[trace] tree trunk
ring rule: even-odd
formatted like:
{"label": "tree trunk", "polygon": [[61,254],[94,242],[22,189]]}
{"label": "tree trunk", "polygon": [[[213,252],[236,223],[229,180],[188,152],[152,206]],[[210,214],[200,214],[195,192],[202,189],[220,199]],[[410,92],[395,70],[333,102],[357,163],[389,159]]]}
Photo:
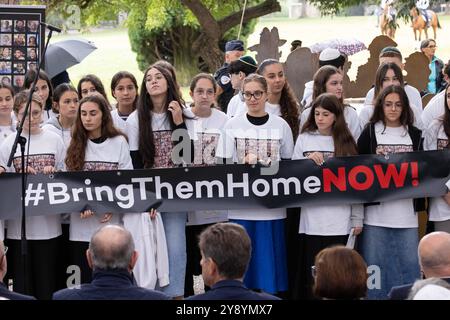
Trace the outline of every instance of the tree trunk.
{"label": "tree trunk", "polygon": [[192,50],[200,57],[201,57],[210,72],[214,72],[216,70],[222,65],[224,58],[224,54],[219,48],[217,44],[219,43],[220,39],[219,37],[211,38],[206,35],[207,34],[202,33],[195,41],[192,45]]}
{"label": "tree trunk", "polygon": [[181,86],[188,86],[193,77],[199,72],[198,63],[198,54],[192,48],[192,44],[198,36],[198,31],[188,27],[184,27],[179,29],[176,35],[174,35],[175,42],[172,43],[173,55],[173,64],[176,68],[177,72],[177,80]]}

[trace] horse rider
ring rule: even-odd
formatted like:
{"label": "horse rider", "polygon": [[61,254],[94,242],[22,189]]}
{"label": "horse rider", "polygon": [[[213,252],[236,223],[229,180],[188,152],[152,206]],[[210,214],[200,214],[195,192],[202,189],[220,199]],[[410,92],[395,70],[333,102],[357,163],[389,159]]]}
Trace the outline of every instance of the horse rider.
{"label": "horse rider", "polygon": [[389,22],[394,21],[397,13],[397,10],[394,8],[393,3],[394,5],[394,0],[382,0],[381,3],[380,7],[381,7],[383,13],[387,6],[387,18]]}
{"label": "horse rider", "polygon": [[416,3],[416,7],[424,17],[425,18],[426,26],[429,27],[430,25],[430,21],[427,10],[429,7],[429,0],[417,0]]}

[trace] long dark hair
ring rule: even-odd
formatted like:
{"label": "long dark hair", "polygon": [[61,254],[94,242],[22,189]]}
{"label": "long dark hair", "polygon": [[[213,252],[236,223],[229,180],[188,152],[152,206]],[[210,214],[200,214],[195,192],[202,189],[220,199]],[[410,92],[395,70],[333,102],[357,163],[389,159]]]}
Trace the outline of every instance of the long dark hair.
{"label": "long dark hair", "polygon": [[409,101],[406,93],[402,86],[395,85],[390,85],[381,91],[377,97],[375,101],[374,111],[372,116],[370,120],[370,123],[374,124],[380,121],[386,126],[385,116],[384,111],[384,102],[387,96],[392,93],[395,93],[399,95],[402,106],[402,111],[399,119],[402,126],[406,127],[407,126],[413,125],[414,120],[414,116],[413,112],[410,107]]}
{"label": "long dark hair", "polygon": [[384,63],[379,66],[376,72],[375,86],[374,91],[374,100],[375,100],[379,93],[382,91],[384,79],[388,70],[392,69],[393,70],[395,75],[398,79],[401,87],[405,86],[404,85],[404,80],[401,68],[395,63],[391,62],[387,62],[389,63]]}
{"label": "long dark hair", "polygon": [[302,129],[302,132],[313,132],[319,129],[318,128],[315,119],[315,109],[319,107],[329,111],[335,115],[335,122],[332,129],[332,134],[335,150],[335,156],[348,156],[357,154],[357,146],[353,137],[347,126],[344,116],[342,102],[333,94],[327,93],[323,93],[313,101],[310,113],[308,119]]}
{"label": "long dark hair", "polygon": [[[296,98],[294,93],[290,87],[289,83],[287,78],[285,78],[285,83],[281,92],[280,100],[279,102],[280,106],[281,116],[289,125],[295,140],[299,133],[299,106]],[[258,74],[263,75],[265,70],[267,66],[275,64],[283,65],[280,62],[274,59],[265,59],[260,65],[257,71]]]}
{"label": "long dark hair", "polygon": [[[38,76],[38,80],[43,80],[46,82],[49,89],[49,95],[46,101],[43,101],[44,105],[44,110],[48,110],[52,109],[53,112],[58,113],[58,109],[57,111],[53,106],[53,87],[50,79],[45,71],[41,70],[40,71]],[[31,89],[31,87],[36,75],[36,70],[30,69],[25,75],[23,88],[26,89]]]}
{"label": "long dark hair", "polygon": [[81,120],[81,113],[82,105],[87,102],[95,103],[99,108],[102,114],[101,136],[105,138],[112,138],[121,135],[127,138],[122,132],[114,127],[108,103],[102,96],[96,95],[84,97],[80,102],[76,120],[72,130],[72,138],[69,147],[68,147],[65,161],[68,171],[79,171],[83,170],[85,159],[86,148],[88,139],[88,131],[85,129]]}
{"label": "long dark hair", "polygon": [[136,108],[139,95],[138,94],[138,86],[137,81],[133,74],[127,71],[121,71],[116,73],[113,77],[111,81],[111,93],[114,98],[114,92],[120,80],[125,79],[130,79],[134,86],[135,86],[136,92],[136,96],[133,102],[133,110],[137,109]]}
{"label": "long dark hair", "polygon": [[[447,94],[448,94],[447,91],[450,86],[448,83],[444,91],[445,95],[443,96],[445,97],[444,100],[445,111],[443,121],[443,125],[444,131],[447,137],[450,139],[450,111],[448,103]],[[450,149],[450,143],[448,143],[446,147]]]}
{"label": "long dark hair", "polygon": [[[339,69],[331,65],[326,65],[319,68],[314,75],[313,80],[313,91],[312,100],[314,100],[319,96],[322,94],[327,92],[326,89],[326,84],[332,75],[337,74],[342,74],[339,70]],[[337,100],[340,100],[341,104],[343,103],[343,97]]]}
{"label": "long dark hair", "polygon": [[109,106],[108,98],[103,84],[99,77],[93,74],[89,74],[84,76],[79,80],[77,87],[78,92],[79,96],[79,99],[83,99],[82,98],[81,86],[83,82],[91,82],[94,86],[97,91],[98,92],[103,96],[108,103]]}
{"label": "long dark hair", "polygon": [[163,75],[167,83],[167,90],[164,108],[166,114],[169,121],[171,130],[175,130],[175,125],[171,114],[168,110],[168,106],[171,101],[177,101],[183,109],[183,104],[181,98],[178,93],[177,85],[167,69],[157,64],[153,64],[146,69],[142,82],[141,89],[138,101],[137,107],[139,126],[139,151],[143,161],[145,168],[150,168],[154,165],[155,152],[155,148],[152,124],[152,116],[151,112],[154,108],[152,100],[146,88],[146,80],[149,70],[156,69]]}

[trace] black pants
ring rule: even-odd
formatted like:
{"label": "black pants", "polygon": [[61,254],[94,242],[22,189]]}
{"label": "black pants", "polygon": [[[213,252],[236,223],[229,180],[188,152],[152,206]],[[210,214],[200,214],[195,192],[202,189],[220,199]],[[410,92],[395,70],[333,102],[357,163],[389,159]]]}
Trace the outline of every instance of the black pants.
{"label": "black pants", "polygon": [[[32,295],[38,299],[51,299],[53,293],[57,288],[57,281],[58,261],[58,257],[60,237],[56,237],[48,240],[27,240],[27,251],[26,260],[23,259],[21,247],[21,240],[15,240],[7,239],[7,245],[9,246],[8,257],[8,272],[5,278],[7,284],[9,279],[13,280],[14,291],[21,293]],[[23,266],[26,262],[26,268]]]}
{"label": "black pants", "polygon": [[90,283],[92,279],[92,271],[88,264],[86,256],[86,251],[89,247],[89,242],[74,241],[70,241],[70,264],[75,265],[79,267],[81,272],[81,284],[86,283]]}
{"label": "black pants", "polygon": [[329,236],[324,236],[300,234],[300,238],[299,243],[300,243],[297,266],[298,270],[296,275],[295,288],[293,295],[294,299],[315,299],[312,290],[314,282],[312,275],[311,268],[315,263],[315,257],[321,250],[334,245],[345,245],[349,235]]}
{"label": "black pants", "polygon": [[69,230],[70,224],[61,224],[62,230],[62,235],[59,239],[59,250],[58,259],[57,264],[58,262],[57,283],[57,290],[67,288],[67,279],[69,275],[67,273],[68,269],[67,269],[70,264],[70,247],[69,234]]}

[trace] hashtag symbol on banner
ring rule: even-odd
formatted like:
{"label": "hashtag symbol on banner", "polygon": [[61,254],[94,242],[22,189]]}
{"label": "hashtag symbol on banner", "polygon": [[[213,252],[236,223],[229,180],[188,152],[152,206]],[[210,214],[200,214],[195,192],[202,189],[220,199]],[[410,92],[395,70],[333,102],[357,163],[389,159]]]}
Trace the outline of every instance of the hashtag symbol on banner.
{"label": "hashtag symbol on banner", "polygon": [[45,189],[42,188],[42,183],[38,183],[37,188],[33,189],[33,183],[29,183],[26,192],[25,200],[25,204],[27,207],[30,201],[34,202],[33,203],[33,206],[37,206],[40,200],[44,200]]}

